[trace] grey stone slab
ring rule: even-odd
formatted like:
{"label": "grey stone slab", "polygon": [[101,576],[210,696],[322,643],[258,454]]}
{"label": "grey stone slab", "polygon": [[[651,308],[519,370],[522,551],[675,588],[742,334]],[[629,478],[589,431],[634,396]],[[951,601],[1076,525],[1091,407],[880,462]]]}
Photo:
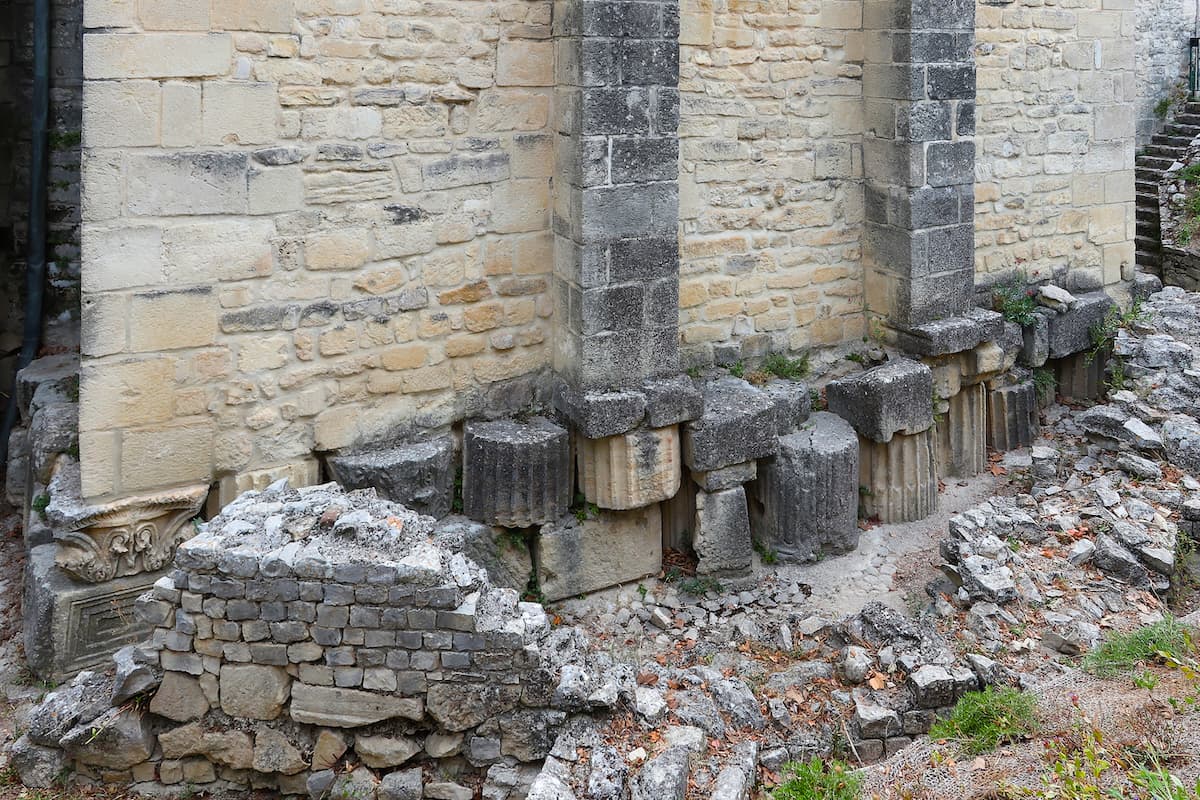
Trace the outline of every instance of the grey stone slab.
{"label": "grey stone slab", "polygon": [[470,518],[493,525],[518,528],[548,523],[565,513],[570,505],[573,477],[569,436],[566,430],[544,418],[535,417],[526,422],[507,420],[468,423],[465,428],[463,462],[463,490],[464,512]]}
{"label": "grey stone slab", "polygon": [[887,443],[896,433],[917,434],[929,429],[933,423],[932,392],[932,373],[928,366],[908,359],[899,359],[850,377],[832,382],[826,387],[826,397],[829,410],[848,420],[860,435],[880,443]]}
{"label": "grey stone slab", "polygon": [[374,488],[381,497],[400,503],[417,512],[438,518],[450,513],[454,482],[454,447],[450,437],[441,437],[430,441],[404,444],[384,449],[335,455],[327,458],[327,465],[334,479],[348,489]]}
{"label": "grey stone slab", "polygon": [[1093,330],[1102,325],[1109,310],[1115,306],[1114,301],[1103,292],[1095,292],[1078,296],[1067,312],[1048,317],[1048,357],[1052,359],[1061,358],[1090,350],[1094,347]]}
{"label": "grey stone slab", "polygon": [[685,464],[693,471],[706,472],[768,456],[777,451],[776,418],[775,404],[769,396],[742,380],[730,377],[709,382],[704,387],[704,415],[684,425],[683,451]]}
{"label": "grey stone slab", "polygon": [[134,611],[134,603],[139,596],[148,591],[165,572],[146,573],[112,580],[101,584],[85,584],[74,581],[55,565],[56,546],[47,544],[32,548],[26,562],[22,610],[26,658],[31,669],[40,679],[61,682],[83,669],[106,664],[114,653],[122,647],[139,642],[149,636],[152,626],[138,618]]}
{"label": "grey stone slab", "polygon": [[582,520],[570,515],[554,523],[543,526],[536,541],[539,586],[547,601],[563,599],[642,578],[658,572],[662,567],[662,519],[658,504],[644,508],[622,512],[601,512],[599,516]]}
{"label": "grey stone slab", "polygon": [[808,384],[802,381],[782,380],[772,380],[760,388],[768,396],[774,405],[777,435],[786,436],[799,430],[808,418],[812,410],[812,395]]}
{"label": "grey stone slab", "polygon": [[816,412],[800,432],[781,437],[779,453],[762,461],[758,479],[749,486],[751,498],[751,527],[755,538],[786,562],[807,562],[825,554],[847,552],[856,548],[859,540],[858,515],[859,489],[859,443],[855,431],[843,418],[827,412]]}
{"label": "grey stone slab", "polygon": [[745,488],[739,487],[713,492],[697,492],[696,520],[693,535],[693,547],[699,559],[697,571],[703,574],[738,576],[748,574],[752,564],[752,544]]}
{"label": "grey stone slab", "polygon": [[692,472],[691,477],[700,488],[707,492],[712,492],[732,488],[748,483],[756,478],[758,471],[756,460],[742,463],[707,472]]}
{"label": "grey stone slab", "polygon": [[681,375],[675,377],[649,381],[644,384],[642,390],[646,398],[646,417],[648,425],[653,428],[659,428],[696,419],[704,413],[704,400],[700,391],[692,380],[686,376]]}
{"label": "grey stone slab", "polygon": [[609,392],[591,391],[577,391],[561,382],[555,392],[554,401],[556,409],[568,418],[577,431],[585,437],[594,439],[623,434],[637,427],[646,416],[647,398],[642,392],[630,391]]}

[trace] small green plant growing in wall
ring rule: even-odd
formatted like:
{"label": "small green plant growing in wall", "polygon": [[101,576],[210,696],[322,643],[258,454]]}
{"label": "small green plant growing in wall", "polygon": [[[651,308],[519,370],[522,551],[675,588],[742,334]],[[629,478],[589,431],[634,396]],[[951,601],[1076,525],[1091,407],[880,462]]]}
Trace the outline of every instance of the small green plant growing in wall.
{"label": "small green plant growing in wall", "polygon": [[1103,321],[1092,327],[1090,334],[1093,347],[1086,356],[1086,361],[1089,365],[1099,356],[1109,353],[1120,330],[1128,329],[1147,318],[1148,313],[1144,310],[1141,299],[1136,299],[1127,311],[1122,311],[1119,307],[1114,305],[1109,308]]}
{"label": "small green plant growing in wall", "polygon": [[745,374],[745,365],[742,361],[738,361],[727,367],[729,374],[737,378],[743,378]]}
{"label": "small green plant growing in wall", "polygon": [[796,359],[792,359],[781,353],[774,353],[767,356],[763,364],[763,370],[779,378],[794,381],[798,381],[808,376],[811,370],[810,355],[806,352]]}
{"label": "small green plant growing in wall", "polygon": [[31,508],[39,514],[43,520],[46,516],[46,511],[51,501],[51,496],[47,493],[43,493],[32,499]]}
{"label": "small green plant growing in wall", "polygon": [[1176,238],[1179,244],[1185,246],[1190,243],[1200,225],[1200,163],[1194,163],[1185,167],[1177,173],[1176,178],[1187,185],[1188,191],[1182,207],[1183,217],[1176,234]]}
{"label": "small green plant growing in wall", "polygon": [[1159,100],[1154,109],[1154,113],[1160,120],[1164,120],[1170,115],[1172,110],[1186,102],[1188,94],[1188,86],[1186,80],[1180,80],[1173,85],[1166,95]]}
{"label": "small green plant growing in wall", "polygon": [[993,288],[993,308],[1002,314],[1006,320],[1013,322],[1023,327],[1036,323],[1035,312],[1037,308],[1036,291],[1028,287],[1023,275],[1019,275],[1006,282],[999,284]]}
{"label": "small green plant growing in wall", "polygon": [[1044,405],[1053,399],[1057,386],[1057,378],[1052,370],[1045,368],[1039,368],[1034,371],[1033,379],[1036,395],[1039,403]]}

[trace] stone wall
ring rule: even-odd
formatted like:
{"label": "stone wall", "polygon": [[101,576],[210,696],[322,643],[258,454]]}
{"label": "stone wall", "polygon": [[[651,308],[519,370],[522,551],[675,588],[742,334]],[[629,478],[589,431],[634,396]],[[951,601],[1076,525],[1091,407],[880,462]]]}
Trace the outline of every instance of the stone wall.
{"label": "stone wall", "polygon": [[1110,0],[1087,0],[1068,8],[1047,6],[1032,0],[1000,5],[978,3],[976,57],[978,68],[976,222],[976,265],[981,278],[1023,271],[1031,278],[1056,276],[1068,289],[1096,289],[1132,279],[1134,264],[1134,213],[1133,198],[1134,116],[1130,111],[1138,92],[1135,78],[1136,22],[1132,4]]}
{"label": "stone wall", "polygon": [[859,338],[864,331],[860,243],[863,214],[862,179],[862,3],[853,0],[813,3],[760,0],[737,2],[686,0],[681,4],[681,258],[680,317],[684,363],[727,363],[773,351],[795,351]]}
{"label": "stone wall", "polygon": [[1197,34],[1197,14],[1200,9],[1195,0],[1140,0],[1136,4],[1136,69],[1137,87],[1136,120],[1137,145],[1141,147],[1149,142],[1150,137],[1161,129],[1167,115],[1161,113],[1160,103],[1179,91],[1181,86],[1186,86],[1188,67],[1188,39]]}
{"label": "stone wall", "polygon": [[125,494],[307,459],[310,454],[423,428],[437,428],[482,409],[485,389],[536,372],[548,363],[548,275],[553,267],[548,208],[553,152],[549,129],[553,76],[550,2],[381,3],[237,2],[143,4],[89,0],[87,7],[85,132],[86,180],[82,412],[83,491],[89,497]]}

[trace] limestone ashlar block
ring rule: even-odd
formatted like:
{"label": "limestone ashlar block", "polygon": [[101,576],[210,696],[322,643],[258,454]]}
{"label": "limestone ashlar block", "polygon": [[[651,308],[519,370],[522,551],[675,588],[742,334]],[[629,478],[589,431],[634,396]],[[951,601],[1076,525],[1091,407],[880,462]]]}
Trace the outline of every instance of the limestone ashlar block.
{"label": "limestone ashlar block", "polygon": [[139,620],[133,609],[137,598],[148,591],[165,572],[142,573],[97,584],[76,582],[55,565],[56,546],[47,544],[32,548],[26,563],[22,608],[25,653],[30,669],[42,680],[62,682],[81,670],[106,664],[117,650],[124,646],[141,642],[149,636],[153,626]]}
{"label": "limestone ashlar block", "polygon": [[283,464],[224,476],[217,482],[217,490],[210,495],[208,511],[210,517],[214,516],[246,491],[263,491],[272,484],[282,479],[286,479],[289,485],[294,488],[315,485],[321,482],[321,471],[319,462],[314,458],[303,458]]}
{"label": "limestone ashlar block", "polygon": [[748,574],[752,564],[752,544],[746,495],[744,486],[713,492],[697,492],[696,516],[693,532],[693,548],[698,558],[697,572],[702,574],[734,577]]}
{"label": "limestone ashlar block", "polygon": [[767,383],[762,389],[770,398],[774,405],[776,421],[776,428],[778,436],[785,436],[796,432],[808,419],[812,410],[812,396],[808,385],[802,381],[774,380]]}
{"label": "limestone ashlar block", "polygon": [[573,482],[569,434],[565,429],[542,417],[535,417],[526,422],[507,420],[468,423],[465,427],[463,461],[463,492],[464,512],[468,517],[488,524],[519,528],[552,522],[566,512],[570,505]]}
{"label": "limestone ashlar block", "polygon": [[1109,359],[1107,351],[1093,355],[1090,351],[1079,353],[1056,360],[1052,364],[1055,370],[1057,382],[1057,392],[1065,402],[1099,401],[1106,394],[1106,383],[1105,368]]}
{"label": "limestone ashlar block", "polygon": [[587,500],[603,509],[624,510],[644,507],[671,498],[679,489],[681,478],[681,455],[678,425],[657,429],[641,428],[625,434],[598,439],[578,437],[576,442],[579,485]]}
{"label": "limestone ashlar block", "polygon": [[996,340],[1002,334],[1004,323],[1002,315],[997,312],[973,307],[961,315],[914,326],[898,333],[898,342],[908,352],[925,357],[948,355],[971,349],[983,342]]}
{"label": "limestone ashlar block", "polygon": [[576,391],[561,381],[555,391],[554,403],[557,410],[568,418],[577,431],[586,437],[595,439],[614,436],[630,431],[641,424],[646,415],[647,401],[645,394],[634,391],[603,392],[597,391]]}
{"label": "limestone ashlar block", "polygon": [[348,489],[375,488],[379,496],[435,518],[441,518],[450,513],[454,483],[454,449],[452,440],[447,436],[430,441],[404,444],[380,450],[334,455],[327,460],[327,465],[335,480]]}
{"label": "limestone ashlar block", "polygon": [[987,404],[987,447],[1003,452],[1030,445],[1036,436],[1038,413],[1036,390],[1032,380],[998,388],[989,392]]}
{"label": "limestone ashlar block", "polygon": [[940,471],[942,475],[958,477],[970,477],[982,473],[987,465],[987,390],[984,383],[964,387],[949,400],[949,407],[944,420],[937,425]]}
{"label": "limestone ashlar block", "polygon": [[781,560],[789,562],[808,562],[822,554],[849,552],[857,547],[859,538],[858,517],[859,491],[859,440],[853,428],[840,416],[818,411],[799,432],[781,437],[779,454],[761,462],[758,479],[748,487],[751,494],[751,527],[755,538],[776,553]]}
{"label": "limestone ashlar block", "polygon": [[658,428],[698,419],[704,413],[704,402],[702,394],[690,378],[681,375],[675,377],[649,381],[643,385],[643,392],[646,398],[647,424],[653,428]]}
{"label": "limestone ashlar block", "polygon": [[825,391],[829,410],[848,420],[860,435],[877,443],[888,443],[896,433],[912,435],[922,433],[933,425],[932,395],[933,387],[931,369],[924,364],[906,359],[899,359],[856,375],[830,383]]}
{"label": "limestone ashlar block", "polygon": [[598,516],[581,521],[572,515],[542,527],[537,540],[537,558],[539,586],[547,601],[560,600],[642,578],[658,572],[662,566],[662,518],[658,504],[645,508],[624,512],[603,512]]}
{"label": "limestone ashlar block", "polygon": [[691,478],[703,491],[712,492],[730,488],[745,484],[755,479],[758,473],[756,460],[707,472],[691,472]]}
{"label": "limestone ashlar block", "polygon": [[928,516],[936,509],[938,486],[937,463],[934,428],[930,428],[918,434],[894,436],[888,443],[880,443],[860,436],[860,484],[863,488],[860,501],[865,515],[885,523],[917,521]]}
{"label": "limestone ashlar block", "polygon": [[1067,311],[1047,318],[1048,355],[1049,359],[1056,359],[1093,349],[1093,329],[1102,325],[1111,308],[1115,306],[1115,302],[1102,291],[1078,296]]}
{"label": "limestone ashlar block", "polygon": [[683,443],[684,461],[693,472],[706,472],[764,457],[775,453],[778,447],[775,404],[768,395],[742,380],[730,377],[710,382],[704,386],[704,413],[700,418],[684,425]]}

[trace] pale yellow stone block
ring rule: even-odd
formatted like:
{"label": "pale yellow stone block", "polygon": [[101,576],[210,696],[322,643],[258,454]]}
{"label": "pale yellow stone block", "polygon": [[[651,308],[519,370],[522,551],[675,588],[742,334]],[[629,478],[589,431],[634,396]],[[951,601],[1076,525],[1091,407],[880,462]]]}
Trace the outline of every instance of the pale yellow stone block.
{"label": "pale yellow stone block", "polygon": [[83,142],[86,147],[132,147],[157,145],[159,141],[161,98],[158,82],[150,81],[88,81],[83,86]]}
{"label": "pale yellow stone block", "polygon": [[135,26],[137,15],[137,0],[88,0],[83,4],[83,24],[85,28],[126,28]]}
{"label": "pale yellow stone block", "polygon": [[501,41],[498,46],[496,81],[500,86],[549,86],[554,84],[554,41],[540,41],[525,39],[519,39],[512,41]]}
{"label": "pale yellow stone block", "polygon": [[121,152],[93,151],[85,149],[81,155],[81,178],[86,190],[82,194],[81,215],[84,222],[89,223],[114,219],[121,214],[123,184]]}
{"label": "pale yellow stone block", "polygon": [[248,145],[273,143],[277,138],[277,119],[279,107],[275,87],[268,83],[220,82],[207,82],[203,88],[202,115],[202,142],[208,144],[241,144]]}
{"label": "pale yellow stone block", "polygon": [[214,508],[218,512],[246,491],[262,491],[278,480],[285,479],[292,488],[297,488],[314,485],[320,482],[320,463],[314,458],[301,458],[287,463],[224,476],[219,480],[217,491],[210,496],[210,513]]}
{"label": "pale yellow stone block", "polygon": [[305,262],[308,269],[315,270],[345,270],[358,268],[370,259],[372,251],[370,236],[364,229],[344,229],[335,231],[312,235],[305,240]]}
{"label": "pale yellow stone block", "polygon": [[[212,0],[212,24],[219,30],[243,30],[267,33],[287,33],[291,31],[295,15],[294,0]],[[327,13],[342,13],[332,6]],[[352,3],[347,7],[354,7]]]}
{"label": "pale yellow stone block", "polygon": [[129,338],[130,350],[134,352],[154,352],[211,345],[216,341],[219,308],[215,292],[209,286],[179,291],[163,291],[134,295],[130,301]]}
{"label": "pale yellow stone block", "polygon": [[211,24],[208,3],[195,0],[138,0],[138,17],[144,30],[181,31],[209,31]]}
{"label": "pale yellow stone block", "polygon": [[180,33],[86,33],[84,37],[84,77],[89,80],[100,79],[195,77],[221,76],[229,72],[233,54],[231,38],[226,34]]}
{"label": "pale yellow stone block", "polygon": [[138,491],[182,484],[208,482],[212,476],[213,431],[209,424],[179,427],[123,431],[121,438],[121,457],[120,470],[122,491]]}
{"label": "pale yellow stone block", "polygon": [[163,246],[169,281],[184,283],[208,283],[217,280],[238,280],[268,276],[273,269],[273,251],[271,240],[275,233],[274,224],[268,220],[228,220],[220,222],[201,222],[169,226],[162,232]]}
{"label": "pale yellow stone block", "polygon": [[82,271],[82,288],[85,293],[143,286],[161,285],[164,278],[162,258],[162,231],[155,227],[104,227],[86,223],[82,228],[81,245],[83,262],[86,266]]}
{"label": "pale yellow stone block", "polygon": [[602,508],[620,510],[645,507],[673,497],[679,488],[682,474],[678,425],[657,429],[638,429],[629,433],[601,439],[590,439],[580,436],[576,437],[577,458],[580,487],[589,501]]}
{"label": "pale yellow stone block", "polygon": [[117,435],[110,431],[81,432],[79,437],[81,484],[81,490],[85,500],[111,494],[117,490],[117,468],[118,460]]}
{"label": "pale yellow stone block", "polygon": [[126,348],[126,325],[127,319],[126,296],[122,294],[90,294],[83,297],[81,303],[81,330],[80,341],[81,353],[85,356],[94,358],[123,352]]}
{"label": "pale yellow stone block", "polygon": [[200,84],[177,82],[162,83],[162,144],[168,147],[186,147],[195,145],[200,142],[202,123],[202,93]]}
{"label": "pale yellow stone block", "polygon": [[80,431],[99,431],[168,421],[173,415],[173,400],[175,384],[175,360],[170,358],[149,358],[116,362],[85,362],[81,375],[80,400]]}
{"label": "pale yellow stone block", "polygon": [[253,338],[242,341],[237,345],[237,368],[242,374],[281,368],[287,363],[290,350],[291,339],[286,334],[259,338]]}

